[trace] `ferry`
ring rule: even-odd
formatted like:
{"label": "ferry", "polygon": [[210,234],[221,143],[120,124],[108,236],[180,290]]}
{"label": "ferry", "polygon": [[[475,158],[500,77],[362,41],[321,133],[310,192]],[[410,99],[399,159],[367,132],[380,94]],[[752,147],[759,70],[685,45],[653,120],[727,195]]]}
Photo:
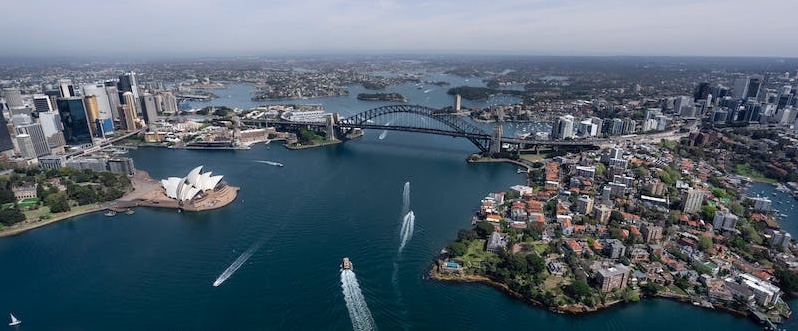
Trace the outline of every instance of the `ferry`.
{"label": "ferry", "polygon": [[343,260],[342,265],[342,269],[345,270],[351,270],[352,268],[351,262],[350,261],[348,257],[344,257]]}

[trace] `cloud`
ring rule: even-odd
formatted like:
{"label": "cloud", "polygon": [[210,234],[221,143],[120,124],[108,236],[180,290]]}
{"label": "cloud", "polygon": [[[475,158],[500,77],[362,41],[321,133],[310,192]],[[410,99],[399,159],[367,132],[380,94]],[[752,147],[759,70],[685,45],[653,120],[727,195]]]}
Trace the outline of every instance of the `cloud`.
{"label": "cloud", "polygon": [[[220,55],[326,51],[335,52],[468,52],[510,54],[722,55],[798,56],[798,44],[789,41],[798,26],[793,16],[798,10],[798,1],[759,0],[754,7],[748,0],[709,1],[665,0],[622,1],[618,0],[514,0],[494,1],[462,0],[378,0],[237,1],[207,0],[156,0],[120,1],[76,0],[65,4],[39,0],[27,0],[3,5],[7,14],[0,23],[3,32],[0,42],[7,55],[50,55]],[[755,8],[769,8],[761,16]]]}

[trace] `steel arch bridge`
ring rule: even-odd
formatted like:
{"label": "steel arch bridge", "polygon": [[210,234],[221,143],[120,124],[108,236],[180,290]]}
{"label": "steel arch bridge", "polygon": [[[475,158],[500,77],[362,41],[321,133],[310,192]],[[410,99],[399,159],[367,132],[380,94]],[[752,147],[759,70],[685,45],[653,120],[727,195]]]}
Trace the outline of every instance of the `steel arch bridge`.
{"label": "steel arch bridge", "polygon": [[[384,106],[370,109],[338,121],[337,126],[343,135],[351,133],[355,128],[393,130],[426,133],[467,138],[483,152],[489,151],[491,142],[491,135],[477,126],[456,116],[441,112],[437,109],[416,105],[405,105],[401,104]],[[391,125],[375,124],[371,120],[381,117],[395,116],[399,114],[407,114],[416,115],[422,118],[429,118],[442,125],[441,128],[415,124],[411,125]]]}

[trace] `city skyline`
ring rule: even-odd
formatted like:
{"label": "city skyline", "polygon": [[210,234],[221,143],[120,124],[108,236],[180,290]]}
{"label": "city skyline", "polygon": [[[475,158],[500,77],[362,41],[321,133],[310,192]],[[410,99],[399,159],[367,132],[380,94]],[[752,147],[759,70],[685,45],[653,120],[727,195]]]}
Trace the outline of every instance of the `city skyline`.
{"label": "city skyline", "polygon": [[[57,9],[58,16],[43,20],[53,3],[45,1],[14,2],[3,6],[8,14],[0,24],[6,33],[1,39],[5,55],[14,57],[83,56],[225,56],[329,52],[334,53],[403,53],[529,55],[626,55],[798,57],[798,45],[789,42],[791,34],[798,26],[792,14],[798,10],[798,3],[764,0],[755,5],[768,15],[760,17],[748,1],[736,0],[719,3],[710,1],[666,1],[652,0],[629,3],[615,0],[599,1],[505,1],[498,3],[477,2],[315,1],[296,3],[286,1],[254,2],[246,1],[233,5],[218,0],[109,2],[79,0]],[[62,33],[64,25],[69,33]]]}

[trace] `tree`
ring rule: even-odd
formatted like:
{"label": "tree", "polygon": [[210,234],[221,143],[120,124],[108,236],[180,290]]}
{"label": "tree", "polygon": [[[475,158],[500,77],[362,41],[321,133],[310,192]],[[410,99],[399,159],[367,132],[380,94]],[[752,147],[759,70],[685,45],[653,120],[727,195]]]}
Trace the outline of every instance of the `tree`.
{"label": "tree", "polygon": [[25,220],[25,216],[16,204],[10,208],[0,209],[0,223],[7,226],[20,222]]}
{"label": "tree", "polygon": [[448,250],[450,254],[450,256],[454,257],[463,256],[467,251],[467,246],[464,242],[458,241],[454,241],[456,242],[453,242],[449,245]]}
{"label": "tree", "polygon": [[705,205],[701,207],[701,215],[704,220],[713,220],[717,211],[717,208],[709,205]]}
{"label": "tree", "polygon": [[16,200],[12,191],[10,190],[0,188],[0,204],[15,202]]}
{"label": "tree", "polygon": [[459,242],[460,241],[473,240],[479,238],[479,234],[474,230],[460,230],[457,237]]}
{"label": "tree", "polygon": [[706,236],[702,235],[699,239],[699,248],[703,251],[704,251],[712,247],[713,243],[712,239],[708,236]]}
{"label": "tree", "polygon": [[49,195],[45,200],[45,204],[49,206],[51,212],[56,213],[61,212],[65,212],[71,210],[71,208],[68,202],[66,192],[59,192],[54,194]]}
{"label": "tree", "polygon": [[567,291],[572,295],[578,298],[583,298],[588,297],[592,294],[592,290],[588,284],[584,281],[576,280],[572,284],[567,286]]}
{"label": "tree", "polygon": [[494,226],[492,223],[485,221],[478,223],[475,229],[476,231],[480,236],[481,237],[486,238],[491,235],[494,231]]}
{"label": "tree", "polygon": [[788,269],[778,268],[776,270],[776,276],[779,281],[779,287],[785,292],[790,294],[798,292],[798,273],[792,271]]}

